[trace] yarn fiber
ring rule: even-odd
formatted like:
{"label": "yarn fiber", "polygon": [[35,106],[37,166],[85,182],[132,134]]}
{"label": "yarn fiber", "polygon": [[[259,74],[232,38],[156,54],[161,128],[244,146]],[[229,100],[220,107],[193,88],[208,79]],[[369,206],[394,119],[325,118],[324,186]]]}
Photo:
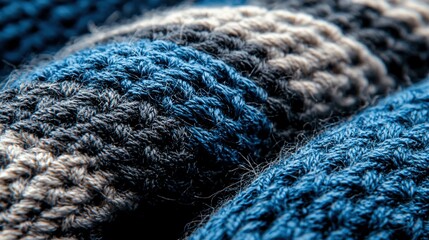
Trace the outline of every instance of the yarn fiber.
{"label": "yarn fiber", "polygon": [[[41,60],[14,73],[0,91],[0,239],[51,239],[55,238],[88,239],[130,238],[142,234],[162,239],[177,239],[190,229],[186,225],[237,192],[251,176],[275,160],[284,145],[294,151],[318,133],[375,103],[377,99],[419,81],[428,74],[429,36],[427,32],[427,11],[429,4],[418,1],[384,1],[377,4],[362,0],[344,1],[306,1],[301,2],[288,1],[290,5],[225,7],[176,9],[148,15],[114,27],[107,26],[70,43],[48,60]],[[236,231],[227,232],[222,224],[247,224],[241,218],[236,221],[227,213],[220,226],[210,224],[196,233],[195,238],[206,237],[233,238]],[[310,203],[327,189],[322,185],[308,196],[301,195],[300,189],[290,206],[302,207],[301,202]],[[323,176],[355,166],[351,160],[342,164],[333,160],[332,164],[317,159],[335,169]],[[357,215],[347,234],[359,233],[368,223]],[[310,219],[315,221],[314,229],[323,224],[339,224],[320,213],[323,219],[333,221],[321,224],[315,216],[305,211],[300,216],[312,215],[303,227],[312,227]],[[367,145],[380,150],[387,142],[370,138]],[[238,238],[263,234],[268,225],[248,234],[237,231]],[[374,176],[380,178],[391,173],[375,166]],[[412,104],[403,103],[410,108],[404,116],[412,118],[417,114]],[[338,137],[342,147],[353,147],[346,137]],[[374,134],[381,129],[385,114],[380,116],[380,128],[371,128],[368,134]],[[312,175],[297,170],[297,182]],[[384,156],[391,156],[397,152],[386,146]],[[322,227],[319,234],[330,234],[330,227]],[[349,198],[349,191],[338,189],[340,195]],[[297,158],[296,162],[305,166],[311,163]],[[397,236],[413,236],[414,230],[404,230],[407,234]],[[364,135],[348,134],[351,140]],[[362,164],[371,163],[372,159],[365,158]],[[370,152],[364,145],[358,151]],[[347,25],[339,20],[356,21]],[[268,213],[267,225],[273,219]],[[281,177],[288,179],[289,171]],[[166,231],[157,231],[161,225]],[[425,212],[417,205],[414,209]],[[359,134],[367,133],[357,128]]]}
{"label": "yarn fiber", "polygon": [[429,233],[429,175],[428,168],[429,134],[429,79],[422,84],[404,91],[387,99],[378,105],[363,112],[350,121],[322,134],[289,158],[281,158],[279,162],[269,168],[236,197],[219,210],[202,228],[198,230],[188,239],[429,239]]}

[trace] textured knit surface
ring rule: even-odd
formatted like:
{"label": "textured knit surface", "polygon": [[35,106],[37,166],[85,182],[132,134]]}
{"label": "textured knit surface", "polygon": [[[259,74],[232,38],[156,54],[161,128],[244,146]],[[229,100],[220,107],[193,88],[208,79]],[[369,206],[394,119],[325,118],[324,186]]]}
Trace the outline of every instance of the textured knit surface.
{"label": "textured knit surface", "polygon": [[332,120],[347,115],[368,104],[374,96],[385,93],[393,89],[395,84],[387,73],[380,59],[370,54],[366,48],[359,43],[343,35],[335,26],[313,19],[310,15],[292,13],[287,11],[270,11],[254,7],[241,7],[242,8],[194,9],[170,13],[165,17],[145,19],[105,32],[98,33],[83,39],[64,51],[68,53],[100,41],[115,40],[117,35],[130,35],[134,37],[161,39],[192,47],[221,59],[249,77],[269,93],[267,112],[274,124],[276,129],[274,138],[282,144],[286,141],[292,141],[300,134],[310,134],[324,121],[328,119]]}
{"label": "textured knit surface", "polygon": [[[291,152],[310,140],[315,134],[373,104],[380,97],[419,81],[428,74],[429,37],[427,12],[428,4],[418,0],[392,1],[349,0],[345,1],[291,1],[276,3],[264,1],[255,6],[177,9],[147,15],[114,27],[108,26],[95,29],[93,33],[76,39],[50,58],[35,58],[33,64],[13,73],[0,91],[0,239],[45,239],[60,238],[83,239],[130,239],[138,236],[161,239],[176,239],[184,236],[201,216],[231,196],[262,168],[275,160],[284,144]],[[349,232],[364,232],[365,226],[381,226],[383,222],[359,220],[359,227]],[[303,227],[312,228],[312,216],[305,207],[297,221],[311,215],[309,220],[303,221]],[[342,164],[333,161],[331,167],[339,170],[355,166],[353,161]],[[321,184],[320,191],[303,199],[311,205],[317,193],[331,192]],[[300,187],[294,190],[298,197],[289,205],[300,210]],[[389,172],[375,167],[374,176],[388,176]],[[262,234],[273,225],[268,214],[267,225],[257,230]],[[396,128],[380,125],[370,131],[389,129],[396,135]],[[367,143],[381,150],[377,137]],[[220,227],[219,236],[236,236]],[[413,103],[404,105],[410,107],[407,117],[414,117]],[[327,236],[335,227],[327,227],[319,231]],[[385,156],[395,156],[396,152],[387,147]],[[215,227],[202,233],[208,236],[217,231]],[[322,224],[344,227],[336,222],[326,221]],[[239,224],[243,219],[229,220],[226,214],[224,220]],[[338,137],[346,147],[348,139]],[[204,1],[195,1],[199,5],[210,4]],[[361,152],[371,152],[370,146]],[[373,159],[363,158],[365,164]]]}
{"label": "textured knit surface", "polygon": [[0,81],[12,70],[11,64],[15,66],[27,60],[31,55],[56,51],[64,45],[67,41],[84,33],[87,33],[91,24],[99,25],[104,23],[110,18],[112,20],[120,18],[124,19],[153,8],[170,5],[180,1],[168,0],[110,0],[96,1],[80,0],[76,1],[66,0],[59,1],[45,0],[15,0],[11,1],[0,1],[0,47]]}
{"label": "textured knit surface", "polygon": [[[297,136],[306,136],[322,125],[345,116],[370,103],[371,98],[423,78],[427,75],[429,67],[429,35],[427,34],[428,4],[417,1],[398,1],[394,4],[389,1],[381,1],[371,7],[371,1],[281,1],[272,12],[262,8],[246,7],[235,9],[206,9],[175,11],[158,18],[144,19],[120,27],[99,32],[84,38],[65,50],[65,54],[76,49],[89,47],[98,42],[113,41],[124,35],[145,38],[164,39],[195,48],[220,58],[252,79],[269,92],[271,102],[269,115],[277,129],[275,139],[281,143],[295,141]],[[369,49],[373,55],[371,61],[365,56]],[[339,39],[340,32],[337,28],[341,29],[346,35]],[[385,63],[381,69],[377,61]],[[351,47],[350,42],[359,41]],[[383,76],[386,68],[388,77]],[[287,9],[279,11],[279,7]]]}
{"label": "textured knit surface", "polygon": [[[427,23],[429,20],[429,6],[427,2],[420,0],[400,0],[396,1],[384,0],[378,1],[350,0],[343,1],[329,0],[318,1],[314,0],[294,1],[295,0],[279,1],[272,0],[264,1],[254,1],[264,7],[274,6],[274,10],[283,8],[286,10],[302,13],[306,13],[316,18],[330,22],[352,37],[365,45],[385,62],[390,72],[400,82],[409,82],[426,77],[427,72],[429,43],[428,42],[429,34]],[[97,34],[87,40],[94,41],[120,33],[129,32],[133,33],[140,26],[145,25],[136,23],[134,28],[129,26],[125,26],[121,29],[117,29],[103,34]]]}
{"label": "textured knit surface", "polygon": [[384,101],[376,107],[367,110],[357,116],[353,120],[318,137],[289,158],[282,159],[266,171],[246,189],[214,215],[205,226],[197,231],[190,239],[429,239],[429,80],[419,86],[407,90]]}
{"label": "textured knit surface", "polygon": [[27,237],[43,239],[57,235],[61,229],[61,236],[76,237],[92,230],[100,223],[111,218],[114,211],[131,209],[139,203],[154,204],[165,199],[173,199],[180,203],[192,204],[193,198],[204,197],[222,188],[230,181],[227,172],[238,167],[243,158],[251,157],[257,159],[264,141],[269,135],[269,125],[266,116],[250,105],[266,100],[266,93],[222,63],[195,51],[165,42],[142,42],[107,45],[79,53],[35,72],[29,77],[36,81],[19,89],[8,90],[1,94],[0,121],[2,125],[2,134],[0,138],[0,153],[3,159],[0,180],[2,209],[0,219],[3,237]]}

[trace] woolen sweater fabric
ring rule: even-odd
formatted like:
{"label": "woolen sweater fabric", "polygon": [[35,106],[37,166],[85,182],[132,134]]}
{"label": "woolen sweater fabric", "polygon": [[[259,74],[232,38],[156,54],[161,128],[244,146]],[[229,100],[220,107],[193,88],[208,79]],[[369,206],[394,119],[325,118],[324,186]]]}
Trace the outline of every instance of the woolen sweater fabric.
{"label": "woolen sweater fabric", "polygon": [[[421,80],[427,76],[429,69],[429,4],[422,0],[395,1],[387,0],[376,2],[361,0],[333,1],[262,1],[250,6],[175,9],[145,16],[119,26],[102,28],[70,43],[48,60],[41,60],[10,75],[0,94],[0,239],[51,239],[56,238],[91,239],[127,238],[137,233],[150,237],[173,239],[184,236],[193,229],[185,226],[236,193],[254,171],[275,161],[284,145],[292,152],[318,133],[375,103],[377,99]],[[287,208],[277,202],[270,202],[274,210],[262,204],[271,215],[255,213],[255,220],[268,224],[252,232],[240,232],[240,227],[255,224],[243,216],[237,217],[229,204],[204,227],[196,232],[193,238],[257,238],[267,233],[271,237],[270,223],[283,213],[287,216],[278,218],[280,231],[272,230],[272,236],[329,237],[339,223],[325,216],[329,205],[341,197],[349,211],[339,222],[346,225],[342,236],[346,238],[364,231],[389,237],[401,236],[420,237],[426,223],[427,199],[423,197],[402,216],[407,219],[423,219],[411,228],[392,235],[382,232],[406,226],[383,224],[383,218],[367,219],[359,215],[344,222],[348,215],[355,216],[354,201],[368,196],[378,204],[377,198],[362,190],[354,199],[349,190],[335,184],[348,173],[322,181],[336,189],[333,194],[324,185],[313,194],[311,175],[301,172],[311,162],[321,162],[321,169],[330,168],[339,171],[355,164],[353,160],[344,160],[344,156],[333,154],[324,162],[326,152],[320,151],[320,159],[297,158],[296,164],[304,164],[295,179],[304,188],[288,201],[289,194],[279,196],[278,201],[285,201],[292,206]],[[364,131],[357,126],[358,132],[339,136],[322,138],[327,145],[325,150],[355,146]],[[380,110],[379,126],[369,125],[373,119],[368,115],[368,134],[398,134],[385,113]],[[396,143],[382,151],[377,138],[371,139],[355,153],[371,153],[372,147],[379,148],[384,157],[395,153]],[[403,180],[394,173],[392,178],[365,156],[362,161],[374,167],[372,177],[379,177],[378,182]],[[314,207],[320,214],[313,217],[306,207],[326,192],[333,195],[321,208]],[[387,216],[408,203],[391,197],[392,205],[377,216]],[[418,117],[413,102],[407,104],[404,99],[404,117]],[[362,166],[363,170],[350,171],[351,182],[361,179],[359,174],[371,167]],[[421,164],[421,179],[426,180],[428,170]],[[256,211],[251,205],[236,205],[242,210]],[[424,141],[416,140],[419,151],[425,152]],[[233,231],[222,225],[230,221],[235,223]],[[279,192],[287,191],[284,182],[278,182]],[[261,196],[271,195],[269,189],[261,188]],[[292,230],[282,231],[283,219]],[[256,195],[255,204],[267,200]],[[288,169],[282,176],[289,181]],[[168,230],[162,232],[156,231],[160,226]],[[286,219],[291,214],[298,214],[296,218]],[[283,167],[272,167],[280,173]],[[366,119],[366,112],[357,118]]]}

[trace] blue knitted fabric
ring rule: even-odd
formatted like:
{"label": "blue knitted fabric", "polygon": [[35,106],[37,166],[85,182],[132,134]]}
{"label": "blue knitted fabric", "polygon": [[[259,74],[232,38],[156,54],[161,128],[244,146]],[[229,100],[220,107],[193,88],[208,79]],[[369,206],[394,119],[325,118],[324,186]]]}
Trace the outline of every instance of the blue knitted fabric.
{"label": "blue knitted fabric", "polygon": [[290,157],[284,158],[261,174],[251,185],[223,207],[200,229],[189,239],[429,239],[429,79],[422,84],[406,90],[385,100],[378,105],[363,112],[351,120],[319,136]]}
{"label": "blue knitted fabric", "polygon": [[110,16],[114,20],[130,18],[135,15],[154,8],[171,5],[180,1],[172,0],[110,0],[96,1],[80,0],[76,1],[66,0],[59,1],[47,0],[16,0],[12,1],[0,1],[0,47],[0,81],[13,69],[10,65],[16,66],[28,60],[29,57],[41,53],[51,53],[61,48],[66,42],[72,38],[88,32],[90,24],[99,25],[105,23]]}

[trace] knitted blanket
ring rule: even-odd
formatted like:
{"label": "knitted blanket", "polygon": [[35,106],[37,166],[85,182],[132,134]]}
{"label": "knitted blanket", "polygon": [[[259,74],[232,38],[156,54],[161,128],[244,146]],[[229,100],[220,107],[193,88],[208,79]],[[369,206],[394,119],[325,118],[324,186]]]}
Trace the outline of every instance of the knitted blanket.
{"label": "knitted blanket", "polygon": [[[283,1],[250,1],[244,6],[201,6],[177,8],[143,16],[119,25],[102,27],[69,43],[49,58],[37,58],[9,76],[0,93],[0,239],[105,239],[130,238],[136,234],[147,238],[175,239],[189,236],[193,239],[302,239],[317,238],[348,239],[352,238],[421,239],[429,238],[428,157],[428,81],[406,90],[401,90],[427,77],[429,70],[429,3],[424,0],[347,0],[343,1],[327,0]],[[221,203],[225,204],[203,225],[200,215],[207,215]],[[3,45],[3,51],[23,57],[19,51]],[[393,95],[374,107],[366,108],[387,95]],[[70,18],[72,32],[79,20]],[[0,41],[17,42],[0,34]],[[285,148],[290,156],[282,156]]]}

